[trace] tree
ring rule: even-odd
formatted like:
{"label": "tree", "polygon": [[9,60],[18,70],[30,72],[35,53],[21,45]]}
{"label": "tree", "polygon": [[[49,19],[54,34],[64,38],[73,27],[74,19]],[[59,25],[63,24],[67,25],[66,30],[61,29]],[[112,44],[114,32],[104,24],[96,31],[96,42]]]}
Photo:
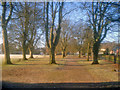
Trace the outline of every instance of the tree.
{"label": "tree", "polygon": [[30,3],[24,2],[26,3],[24,3],[18,2],[20,3],[15,3],[15,8],[14,17],[16,18],[12,18],[13,21],[11,26],[9,27],[13,28],[14,33],[16,33],[15,39],[14,37],[13,37],[16,42],[20,43],[21,48],[22,50],[23,60],[27,60],[26,56],[26,52],[28,48],[28,40],[27,42],[28,38],[28,34],[30,23],[30,17],[32,13],[30,9]]}
{"label": "tree", "polygon": [[88,13],[89,21],[92,27],[93,31],[93,39],[94,37],[93,46],[93,60],[92,64],[99,64],[98,61],[98,54],[101,42],[103,41],[107,34],[107,32],[110,28],[110,23],[112,23],[108,20],[108,16],[110,12],[109,9],[110,11],[110,4],[107,2],[92,2],[92,9],[90,8],[88,9]]}
{"label": "tree", "polygon": [[[55,49],[59,41],[60,34],[61,28],[62,17],[62,13],[64,2],[58,3],[50,2],[52,3],[48,2],[43,4],[47,6],[43,6],[46,8],[45,11],[45,18],[46,16],[45,24],[46,38],[46,43],[49,50],[50,58],[50,64],[56,64],[55,59]],[[56,23],[55,19],[57,15],[58,17],[58,24],[56,28],[55,26],[55,21]],[[48,21],[51,20],[50,18],[49,20],[50,14],[49,15],[50,11],[51,9],[51,15],[52,21]],[[58,11],[58,16],[57,14]],[[49,31],[50,28],[50,33]],[[49,8],[50,7],[52,8]]]}
{"label": "tree", "polygon": [[82,53],[83,49],[83,45],[85,37],[85,29],[84,31],[85,25],[81,24],[83,23],[79,23],[75,25],[77,26],[72,30],[72,35],[73,33],[72,37],[76,39],[77,43],[76,44],[76,49],[78,50],[79,54],[79,58],[81,58],[83,51]]}
{"label": "tree", "polygon": [[70,21],[68,20],[64,20],[61,26],[60,42],[61,46],[61,47],[63,58],[66,56],[66,50],[68,46],[71,35],[71,32],[72,28],[74,27],[70,25]]}
{"label": "tree", "polygon": [[[89,27],[88,26],[85,30],[86,34],[85,32],[85,38],[84,43],[86,44],[87,52],[87,61],[89,61],[89,58],[91,50],[89,49],[92,49],[93,43],[93,33],[91,28]],[[92,56],[92,53],[91,54]]]}
{"label": "tree", "polygon": [[66,52],[69,54],[72,54],[73,55],[78,52],[78,49],[76,48],[78,43],[76,39],[74,38],[70,38],[69,42],[68,43],[68,48]]}
{"label": "tree", "polygon": [[109,48],[106,48],[105,53],[107,55],[109,55]]}
{"label": "tree", "polygon": [[41,16],[42,14],[42,9],[44,9],[39,7],[39,9],[37,6],[42,4],[44,3],[36,3],[35,1],[34,5],[32,2],[33,6],[34,7],[30,7],[33,8],[34,11],[33,12],[30,19],[30,24],[28,34],[28,38],[29,36],[28,41],[28,48],[29,50],[30,58],[33,58],[34,49],[37,43],[40,39],[43,34],[43,30],[42,27],[43,21],[42,23],[43,17]]}
{"label": "tree", "polygon": [[9,21],[10,21],[12,14],[13,10],[13,6],[11,2],[9,3],[10,7],[9,15],[8,16],[6,20],[7,8],[7,3],[6,2],[2,2],[2,9],[3,7],[2,12],[2,18],[1,16],[2,27],[3,41],[4,52],[5,60],[5,64],[12,64],[10,60],[10,54],[9,49],[8,38],[7,33],[7,29],[6,29]]}
{"label": "tree", "polygon": [[34,47],[35,48],[37,43],[40,39],[41,35],[43,35],[42,22],[43,24],[42,19],[43,19],[42,14],[42,7],[38,7],[42,5],[42,3],[30,3],[26,2],[24,3],[15,3],[14,19],[13,17],[12,19],[12,23],[9,27],[9,29],[13,29],[8,31],[10,32],[9,35],[10,39],[8,39],[12,42],[17,44],[19,48],[23,49],[22,50],[23,58],[23,60],[27,60],[26,55],[26,54],[29,49],[30,57],[31,59],[33,56]]}
{"label": "tree", "polygon": [[113,2],[111,3],[110,3],[112,8],[113,8],[109,16],[109,20],[112,22],[116,22],[120,23],[120,14],[119,16],[120,10],[120,2]]}

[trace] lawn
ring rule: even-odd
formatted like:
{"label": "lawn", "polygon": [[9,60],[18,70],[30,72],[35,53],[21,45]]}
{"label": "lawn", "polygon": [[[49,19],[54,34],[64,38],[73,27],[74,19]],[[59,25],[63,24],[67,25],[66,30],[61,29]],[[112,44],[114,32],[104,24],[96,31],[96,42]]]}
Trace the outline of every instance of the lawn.
{"label": "lawn", "polygon": [[6,85],[5,82],[18,83],[24,83],[23,87],[26,84],[43,84],[47,85],[45,83],[80,83],[97,83],[114,82],[118,82],[118,73],[120,72],[115,72],[114,69],[118,69],[118,65],[105,60],[99,60],[99,63],[101,64],[95,65],[91,65],[92,61],[93,60],[88,61],[84,58],[78,58],[78,56],[68,56],[65,58],[64,59],[59,56],[60,55],[56,56],[56,60],[57,64],[50,65],[49,62],[49,57],[47,56],[37,57],[33,59],[29,59],[26,61],[15,62],[15,60],[13,65],[3,65],[2,70],[2,77],[3,85]]}

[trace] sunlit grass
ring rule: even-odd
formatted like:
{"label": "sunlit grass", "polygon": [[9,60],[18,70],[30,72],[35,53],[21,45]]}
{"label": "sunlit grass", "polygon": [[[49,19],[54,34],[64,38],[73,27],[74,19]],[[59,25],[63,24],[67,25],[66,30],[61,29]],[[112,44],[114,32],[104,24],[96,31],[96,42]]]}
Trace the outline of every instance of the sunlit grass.
{"label": "sunlit grass", "polygon": [[[117,67],[114,66],[115,64],[108,62],[104,60],[99,60],[99,63],[101,64],[95,65],[91,65],[92,61],[93,60],[88,61],[85,59],[84,58],[82,59],[75,56],[68,56],[65,58],[64,59],[60,56],[56,56],[56,63],[58,64],[49,64],[49,57],[45,57],[33,58],[34,59],[30,58],[28,60],[24,61],[16,62],[12,65],[7,65],[3,66],[3,70],[2,68],[3,74],[3,81],[19,82],[24,83],[61,83],[70,82],[74,83],[83,82],[103,82],[118,81],[118,72],[116,72],[113,70]],[[14,58],[13,60],[15,60]]]}

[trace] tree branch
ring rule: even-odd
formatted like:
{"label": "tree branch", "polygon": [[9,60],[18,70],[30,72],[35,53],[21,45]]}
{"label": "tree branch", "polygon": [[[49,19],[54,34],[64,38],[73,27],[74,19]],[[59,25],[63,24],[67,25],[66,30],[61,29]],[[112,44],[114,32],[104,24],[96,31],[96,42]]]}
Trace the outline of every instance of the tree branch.
{"label": "tree branch", "polygon": [[48,21],[49,17],[48,12],[49,14],[48,10],[49,12],[49,2],[47,2],[46,13],[47,17],[46,18],[45,28],[46,32],[46,42],[49,49],[50,47],[48,37],[48,25],[49,25]]}
{"label": "tree branch", "polygon": [[8,23],[11,18],[12,13],[13,11],[13,7],[12,2],[9,2],[10,6],[10,10],[8,18],[6,20],[6,25]]}

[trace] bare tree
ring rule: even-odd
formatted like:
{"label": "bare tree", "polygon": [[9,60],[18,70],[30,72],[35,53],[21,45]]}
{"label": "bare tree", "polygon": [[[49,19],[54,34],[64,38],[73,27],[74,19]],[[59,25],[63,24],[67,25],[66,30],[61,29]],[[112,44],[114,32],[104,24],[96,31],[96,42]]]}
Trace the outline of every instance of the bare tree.
{"label": "bare tree", "polygon": [[[34,7],[30,7],[33,8],[34,11],[33,12],[31,16],[30,21],[29,31],[28,34],[29,32],[28,38],[29,36],[28,41],[28,46],[30,57],[31,58],[33,58],[34,49],[36,45],[40,39],[43,34],[43,31],[42,26],[43,22],[42,19],[43,21],[42,12],[42,8],[43,10],[42,5],[44,3],[36,3],[35,1],[34,5],[32,2],[33,6]],[[41,6],[41,9],[40,7],[38,8],[37,6]]]}
{"label": "bare tree", "polygon": [[27,60],[26,56],[26,52],[28,48],[28,43],[29,33],[30,25],[31,27],[30,21],[32,13],[32,9],[30,8],[31,6],[31,4],[27,2],[23,3],[19,2],[20,3],[15,3],[15,5],[14,18],[12,18],[12,23],[11,28],[13,28],[12,32],[13,30],[16,36],[12,37],[14,41],[20,44],[22,50],[23,60]]}
{"label": "bare tree", "polygon": [[82,53],[83,49],[83,45],[85,36],[85,32],[84,28],[85,26],[81,23],[76,24],[76,26],[72,31],[72,35],[73,33],[72,37],[76,39],[77,41],[76,47],[79,53],[79,58],[81,58],[83,51]]}
{"label": "bare tree", "polygon": [[17,45],[18,48],[22,50],[23,56],[23,60],[26,60],[26,53],[30,52],[30,58],[33,58],[34,48],[35,48],[39,45],[36,45],[40,42],[41,38],[41,35],[42,37],[44,29],[43,26],[43,6],[42,8],[43,3],[31,3],[25,2],[27,3],[14,3],[15,7],[14,14],[14,18],[12,18],[11,26],[10,24],[9,27],[9,32],[11,32],[7,35],[9,35],[9,41]]}
{"label": "bare tree", "polygon": [[[58,3],[50,2],[52,3],[48,2],[44,4],[46,5],[45,9],[46,8],[45,12],[46,10],[45,17],[46,17],[45,24],[46,38],[46,42],[48,49],[49,47],[50,60],[50,64],[55,64],[56,63],[55,60],[55,49],[59,41],[60,34],[61,28],[62,17],[62,13],[64,2]],[[56,23],[55,19],[57,15],[58,17],[58,24],[57,29],[55,26],[55,21]],[[51,21],[52,20],[51,23],[50,23],[49,18],[50,18],[50,13],[49,15],[50,12],[51,10],[51,17],[52,19],[50,19]],[[51,25],[51,26],[48,25],[52,24]],[[58,16],[57,14],[58,11]],[[49,31],[50,28],[50,33]]]}
{"label": "bare tree", "polygon": [[93,45],[93,33],[91,28],[89,27],[88,26],[85,30],[86,34],[85,32],[85,38],[84,43],[86,44],[87,52],[87,61],[89,61],[89,60],[90,52],[92,57],[92,52],[91,52]]}
{"label": "bare tree", "polygon": [[113,2],[111,3],[110,3],[112,8],[113,8],[111,11],[110,15],[109,16],[109,20],[112,22],[116,22],[120,23],[120,13],[119,15],[120,11],[120,2]]}
{"label": "bare tree", "polygon": [[71,31],[73,27],[70,23],[70,21],[68,20],[64,20],[61,26],[61,31],[60,38],[60,42],[62,51],[63,59],[66,55],[66,50],[68,46],[71,35]]}
{"label": "bare tree", "polygon": [[110,8],[109,9],[110,5],[109,7],[110,4],[107,2],[92,2],[92,8],[88,8],[87,10],[88,10],[89,21],[92,27],[93,31],[93,36],[94,40],[93,45],[93,56],[94,54],[93,59],[93,63],[91,64],[99,64],[98,61],[98,54],[100,45],[102,41],[103,41],[107,34],[107,32],[110,28],[110,23],[111,23],[108,19],[109,12]]}
{"label": "bare tree", "polygon": [[10,21],[12,14],[13,10],[13,6],[11,2],[9,3],[10,7],[9,15],[8,16],[6,20],[7,8],[7,3],[6,2],[2,2],[2,9],[3,7],[2,11],[2,15],[1,19],[2,23],[2,27],[3,41],[4,54],[5,58],[5,64],[12,64],[10,60],[10,54],[9,49],[8,38],[7,33],[7,29],[6,29],[9,21]]}

